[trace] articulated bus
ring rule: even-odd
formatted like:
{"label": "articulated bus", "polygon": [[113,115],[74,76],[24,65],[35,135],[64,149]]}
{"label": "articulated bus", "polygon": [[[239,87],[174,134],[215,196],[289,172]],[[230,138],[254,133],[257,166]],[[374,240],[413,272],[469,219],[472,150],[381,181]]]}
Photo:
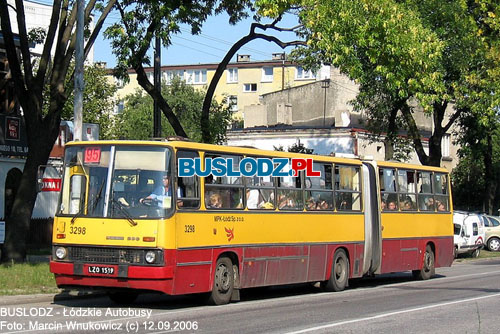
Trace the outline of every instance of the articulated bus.
{"label": "articulated bus", "polygon": [[[450,266],[453,260],[453,230],[449,175],[445,169],[391,162],[259,150],[252,148],[210,145],[177,140],[173,141],[108,141],[68,143],[65,150],[63,184],[53,229],[53,249],[50,267],[60,288],[104,289],[114,302],[132,302],[141,291],[156,291],[171,295],[205,293],[212,304],[223,304],[239,299],[239,291],[244,288],[318,281],[326,291],[341,291],[347,287],[349,279],[391,272],[411,271],[416,278],[429,280],[437,267]],[[243,158],[261,158],[312,159],[313,170],[321,172],[319,177],[308,177],[304,171],[276,176],[178,176],[178,162],[180,158],[218,158],[232,161],[231,170],[237,170]],[[165,192],[160,196],[154,192],[163,187]]]}

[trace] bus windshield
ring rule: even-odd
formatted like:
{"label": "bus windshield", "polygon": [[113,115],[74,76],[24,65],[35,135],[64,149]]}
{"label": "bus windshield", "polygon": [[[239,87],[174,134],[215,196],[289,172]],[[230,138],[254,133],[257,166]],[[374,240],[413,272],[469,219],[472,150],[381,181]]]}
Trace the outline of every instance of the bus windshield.
{"label": "bus windshield", "polygon": [[91,145],[87,146],[71,146],[66,149],[64,163],[64,177],[59,210],[60,215],[133,219],[134,218],[161,218],[170,215],[174,207],[171,189],[172,182],[170,149],[163,147]]}

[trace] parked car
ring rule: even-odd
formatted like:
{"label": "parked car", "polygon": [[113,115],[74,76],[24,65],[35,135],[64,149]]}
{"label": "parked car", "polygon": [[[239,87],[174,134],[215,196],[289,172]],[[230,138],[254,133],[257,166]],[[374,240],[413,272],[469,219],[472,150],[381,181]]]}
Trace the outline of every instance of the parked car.
{"label": "parked car", "polygon": [[473,257],[478,257],[480,254],[480,250],[484,247],[485,231],[483,221],[479,214],[461,211],[454,211],[453,215],[454,231],[454,235],[455,257],[460,254],[467,254]]}
{"label": "parked car", "polygon": [[481,218],[484,224],[486,233],[485,238],[485,244],[487,248],[491,251],[500,251],[500,217],[498,217],[487,215],[481,215]]}

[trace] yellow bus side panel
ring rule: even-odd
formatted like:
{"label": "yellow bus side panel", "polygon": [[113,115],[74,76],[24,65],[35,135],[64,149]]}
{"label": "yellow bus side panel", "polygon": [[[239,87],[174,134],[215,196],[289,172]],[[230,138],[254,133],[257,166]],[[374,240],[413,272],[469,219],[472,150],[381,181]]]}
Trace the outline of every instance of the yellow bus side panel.
{"label": "yellow bus side panel", "polygon": [[431,213],[427,214],[407,213],[382,213],[382,235],[383,239],[391,238],[413,238],[433,236],[433,237],[446,236],[453,236],[452,213],[444,214],[440,213],[436,214]]}
{"label": "yellow bus side panel", "polygon": [[176,230],[178,248],[201,247],[235,245],[306,243],[360,242],[364,240],[363,214],[327,214],[283,213],[229,213],[196,212],[190,213],[178,212],[176,216],[177,221]]}

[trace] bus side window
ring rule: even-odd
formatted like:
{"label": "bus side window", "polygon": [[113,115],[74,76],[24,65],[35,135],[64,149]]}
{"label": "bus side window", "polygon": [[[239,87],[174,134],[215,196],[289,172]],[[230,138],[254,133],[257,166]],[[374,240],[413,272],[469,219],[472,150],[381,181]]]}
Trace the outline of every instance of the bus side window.
{"label": "bus side window", "polygon": [[[234,176],[215,176],[211,175],[205,177],[205,205],[207,209],[243,209],[243,194],[244,188],[242,180],[242,177]],[[224,155],[213,153],[209,153],[204,156],[206,157],[215,158],[224,158],[226,162],[232,161],[232,166],[227,166],[228,168],[232,168],[233,171],[238,171],[240,162],[243,156],[235,155]]]}
{"label": "bus side window", "polygon": [[[303,193],[302,192],[301,176],[302,172],[297,176],[286,176],[277,178],[277,197],[276,204],[279,210],[286,211],[300,211],[304,209]],[[291,164],[289,161],[283,169],[284,174],[288,174],[291,169]]]}
{"label": "bus side window", "polygon": [[[188,209],[191,208],[199,208],[200,204],[199,177],[195,175],[190,177],[177,177],[177,185],[178,189],[177,192],[178,196],[177,205],[180,208]],[[178,150],[177,153],[177,158],[189,158],[193,159],[199,157],[198,153],[194,151],[187,151]]]}
{"label": "bus side window", "polygon": [[[272,176],[254,176],[250,177],[244,177],[246,189],[245,191],[246,197],[246,206],[249,210],[253,210],[257,209],[262,210],[275,210],[275,193],[274,180]],[[248,165],[245,166],[248,172],[250,169]]]}
{"label": "bus side window", "polygon": [[337,211],[361,211],[361,195],[360,172],[360,168],[355,166],[335,165],[335,198]]}
{"label": "bus side window", "polygon": [[449,206],[448,183],[448,179],[446,174],[440,173],[434,173],[434,189],[435,195],[434,197],[436,210],[441,212],[445,211],[449,211]]}
{"label": "bus side window", "polygon": [[413,211],[417,210],[417,204],[415,190],[416,190],[415,181],[415,170],[406,170],[398,169],[399,202],[399,206],[402,211]]}
{"label": "bus side window", "polygon": [[395,169],[389,168],[380,168],[379,171],[380,188],[381,204],[381,209],[384,211],[398,211],[398,202],[396,184],[396,174]]}

